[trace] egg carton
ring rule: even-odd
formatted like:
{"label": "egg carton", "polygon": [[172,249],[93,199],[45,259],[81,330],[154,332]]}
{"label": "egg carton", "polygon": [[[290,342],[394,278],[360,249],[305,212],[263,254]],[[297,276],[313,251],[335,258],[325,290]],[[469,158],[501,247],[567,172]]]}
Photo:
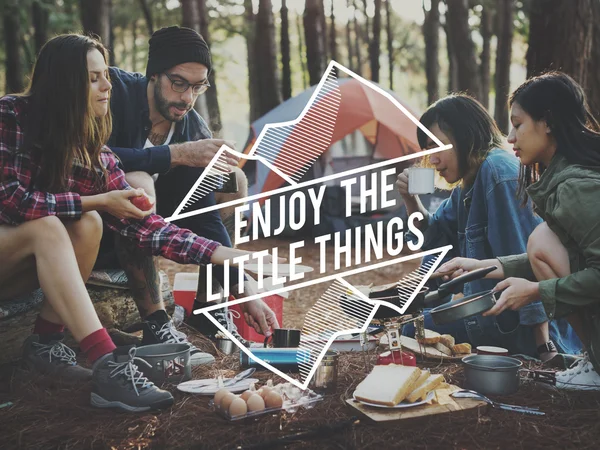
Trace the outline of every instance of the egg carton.
{"label": "egg carton", "polygon": [[297,400],[285,399],[281,407],[276,407],[266,408],[262,410],[248,412],[245,414],[233,417],[229,415],[228,411],[224,411],[216,407],[212,398],[209,402],[209,407],[218,414],[229,421],[233,422],[239,420],[261,416],[270,413],[275,413],[283,410],[289,413],[296,413],[300,408],[309,409],[313,408],[317,402],[323,400],[323,396],[311,390],[307,390]]}

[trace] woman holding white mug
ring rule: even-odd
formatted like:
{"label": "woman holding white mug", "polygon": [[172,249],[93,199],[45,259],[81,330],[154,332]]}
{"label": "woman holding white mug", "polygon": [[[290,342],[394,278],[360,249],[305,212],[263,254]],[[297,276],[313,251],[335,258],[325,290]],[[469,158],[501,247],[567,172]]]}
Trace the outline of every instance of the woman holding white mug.
{"label": "woman holding white mug", "polygon": [[[453,248],[448,256],[473,258],[481,260],[525,252],[529,235],[542,220],[534,214],[531,205],[521,206],[516,194],[519,176],[519,160],[501,147],[504,138],[493,119],[479,102],[467,95],[452,95],[438,101],[429,107],[419,121],[444,144],[451,144],[453,148],[429,155],[421,166],[435,169],[445,189],[453,188],[450,197],[443,202],[434,214],[429,214],[409,184],[409,168],[397,177],[397,187],[404,200],[408,215],[420,211],[426,218],[418,224],[425,237],[424,250],[451,244]],[[469,342],[473,347],[487,345],[507,348],[511,354],[520,353],[538,357],[544,361],[551,359],[557,352],[576,353],[581,350],[581,343],[565,320],[549,323],[543,307],[538,300],[517,311],[507,311],[496,317],[475,316],[444,326],[435,325],[426,313],[426,328],[453,335],[458,342]],[[493,289],[495,284],[492,280],[484,279],[465,284],[463,291],[464,296]],[[438,146],[419,128],[417,134],[421,148],[428,149]],[[419,186],[418,193],[424,188]]]}

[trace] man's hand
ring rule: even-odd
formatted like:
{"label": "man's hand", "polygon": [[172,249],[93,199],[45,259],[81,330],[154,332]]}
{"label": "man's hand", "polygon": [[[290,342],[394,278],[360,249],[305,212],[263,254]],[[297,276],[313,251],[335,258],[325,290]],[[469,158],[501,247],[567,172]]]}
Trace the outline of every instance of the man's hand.
{"label": "man's hand", "polygon": [[500,297],[494,306],[489,310],[482,315],[484,316],[491,316],[501,314],[505,309],[517,310],[539,298],[539,283],[520,278],[507,278],[496,285],[493,291],[503,291]]}
{"label": "man's hand", "polygon": [[240,304],[240,308],[248,325],[252,326],[257,333],[262,334],[266,337],[270,337],[272,333],[271,330],[276,329],[280,327],[275,314],[263,300],[258,299]]}
{"label": "man's hand", "polygon": [[[170,145],[171,157],[171,167],[181,166],[198,167],[207,167],[222,146],[225,145],[235,150],[235,142],[218,139],[201,139],[203,140],[194,141],[178,144]],[[220,161],[229,166],[237,166],[240,158],[234,154],[226,151],[221,154]],[[219,164],[217,168],[222,169],[223,164]]]}
{"label": "man's hand", "polygon": [[455,278],[464,274],[475,270],[492,266],[496,266],[498,268],[484,278],[504,278],[504,272],[501,264],[497,259],[479,260],[472,258],[456,257],[440,266],[436,271],[436,273],[449,273],[442,278],[444,282]]}

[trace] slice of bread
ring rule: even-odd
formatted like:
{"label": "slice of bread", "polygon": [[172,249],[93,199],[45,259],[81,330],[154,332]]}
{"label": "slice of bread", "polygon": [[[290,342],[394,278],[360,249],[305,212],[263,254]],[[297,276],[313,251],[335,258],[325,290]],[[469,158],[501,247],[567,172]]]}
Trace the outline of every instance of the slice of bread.
{"label": "slice of bread", "polygon": [[433,390],[444,381],[444,376],[439,374],[437,375],[432,375],[427,378],[424,383],[423,383],[411,392],[406,398],[407,401],[412,403],[422,398],[426,397],[429,392]]}
{"label": "slice of bread", "polygon": [[454,337],[448,334],[442,334],[440,338],[440,343],[447,347],[451,349],[455,345],[455,341]]}
{"label": "slice of bread", "polygon": [[425,381],[430,375],[430,371],[428,370],[423,370],[422,369],[421,374],[415,382],[410,386],[408,391],[409,393],[425,382]]}
{"label": "slice of bread", "polygon": [[471,352],[471,345],[468,343],[461,343],[463,344],[458,344],[453,346],[452,349],[455,354],[470,354]]}
{"label": "slice of bread", "polygon": [[424,332],[424,337],[420,337],[417,335],[415,335],[415,339],[421,344],[426,345],[433,345],[439,342],[440,342],[441,335],[438,333],[434,331],[425,329]]}
{"label": "slice of bread", "polygon": [[357,387],[353,395],[357,400],[387,406],[394,406],[401,402],[408,394],[415,381],[421,376],[421,370],[416,367],[389,364],[389,365],[376,365],[371,372]]}
{"label": "slice of bread", "polygon": [[435,344],[434,347],[435,348],[442,353],[447,356],[451,356],[454,354],[453,353],[452,349],[440,342],[439,342]]}

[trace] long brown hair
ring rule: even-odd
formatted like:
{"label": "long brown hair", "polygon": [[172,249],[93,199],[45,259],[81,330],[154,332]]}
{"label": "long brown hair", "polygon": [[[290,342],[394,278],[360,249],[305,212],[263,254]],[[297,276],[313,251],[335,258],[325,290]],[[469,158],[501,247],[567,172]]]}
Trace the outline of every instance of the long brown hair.
{"label": "long brown hair", "polygon": [[29,87],[22,95],[28,98],[28,115],[24,139],[23,151],[32,151],[40,156],[42,167],[41,179],[36,181],[40,188],[53,192],[63,192],[68,188],[67,181],[75,162],[90,168],[94,178],[93,183],[97,186],[101,186],[105,170],[100,161],[100,154],[111,133],[112,123],[110,110],[104,117],[96,117],[93,112],[89,92],[90,82],[87,64],[87,55],[89,51],[95,49],[99,51],[107,62],[107,52],[104,46],[95,38],[77,34],[66,34],[57,36],[48,41],[41,49],[34,67]]}
{"label": "long brown hair", "polygon": [[[600,124],[590,111],[583,89],[575,80],[565,73],[553,71],[528,79],[512,93],[509,99],[510,106],[516,103],[535,121],[545,120],[557,145],[556,151],[567,159],[568,163],[592,166],[600,166]],[[526,187],[539,180],[545,169],[541,164],[535,163],[527,166],[521,165],[518,194],[523,202],[527,201]]]}

